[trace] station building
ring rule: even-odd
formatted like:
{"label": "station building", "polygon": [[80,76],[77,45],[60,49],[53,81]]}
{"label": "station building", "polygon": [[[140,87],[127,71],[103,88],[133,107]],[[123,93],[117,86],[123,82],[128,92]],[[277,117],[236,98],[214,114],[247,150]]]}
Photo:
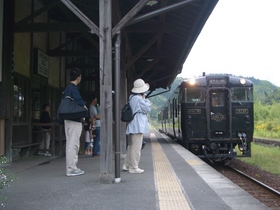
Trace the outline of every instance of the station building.
{"label": "station building", "polygon": [[[160,1],[138,0],[95,1],[83,0],[0,0],[0,155],[5,155],[10,162],[30,153],[40,140],[40,134],[37,129],[40,115],[44,102],[50,104],[52,121],[56,122],[56,112],[61,98],[62,92],[69,82],[68,71],[74,67],[82,69],[82,81],[79,87],[80,93],[86,101],[92,92],[98,93],[102,108],[101,113],[105,117],[102,121],[101,141],[112,144],[113,140],[115,108],[113,93],[117,94],[116,100],[118,104],[124,104],[135,79],[141,78],[150,84],[150,93],[159,88],[168,89],[180,71],[195,41],[215,6],[218,1],[164,0]],[[125,149],[125,124],[116,122],[115,126],[120,130],[121,148]],[[59,139],[59,124],[53,123],[54,128],[58,130],[52,136]],[[116,52],[121,52],[118,58]]]}

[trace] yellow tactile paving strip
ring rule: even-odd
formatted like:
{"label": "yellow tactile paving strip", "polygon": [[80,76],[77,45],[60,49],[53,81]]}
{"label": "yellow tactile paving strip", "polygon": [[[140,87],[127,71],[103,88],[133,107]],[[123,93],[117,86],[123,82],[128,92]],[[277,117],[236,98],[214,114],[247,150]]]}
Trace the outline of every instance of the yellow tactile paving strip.
{"label": "yellow tactile paving strip", "polygon": [[182,188],[175,173],[166,156],[163,150],[154,133],[150,133],[153,155],[154,170],[155,176],[155,181],[158,194],[159,210],[170,210],[172,209],[177,210],[187,210],[191,209],[187,201]]}

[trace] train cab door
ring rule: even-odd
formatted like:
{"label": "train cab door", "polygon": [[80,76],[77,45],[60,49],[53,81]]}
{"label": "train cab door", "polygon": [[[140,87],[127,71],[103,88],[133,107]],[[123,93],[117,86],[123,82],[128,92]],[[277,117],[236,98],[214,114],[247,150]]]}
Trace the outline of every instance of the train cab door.
{"label": "train cab door", "polygon": [[177,128],[176,123],[176,117],[177,119],[176,112],[176,102],[175,104],[176,100],[177,99],[173,98],[172,103],[172,118],[173,132],[174,138],[177,139],[176,134],[176,126]]}
{"label": "train cab door", "polygon": [[226,88],[211,88],[208,93],[209,95],[209,105],[208,103],[209,112],[206,112],[209,114],[208,119],[208,138],[211,139],[216,139],[229,138],[230,132],[230,118],[229,114],[230,114],[229,110],[230,110],[229,96],[229,90]]}
{"label": "train cab door", "polygon": [[173,101],[173,127],[174,137],[175,139],[179,139],[181,138],[180,129],[180,119],[178,114],[179,110],[178,102],[178,98],[174,98]]}

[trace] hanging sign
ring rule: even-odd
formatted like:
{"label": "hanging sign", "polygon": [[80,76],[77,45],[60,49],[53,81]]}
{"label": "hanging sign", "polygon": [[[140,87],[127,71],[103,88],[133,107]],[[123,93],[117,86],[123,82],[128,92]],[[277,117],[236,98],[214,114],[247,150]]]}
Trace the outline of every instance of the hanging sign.
{"label": "hanging sign", "polygon": [[48,78],[49,76],[49,56],[40,50],[39,49],[35,49],[34,52],[34,63],[35,61],[34,69],[34,73]]}

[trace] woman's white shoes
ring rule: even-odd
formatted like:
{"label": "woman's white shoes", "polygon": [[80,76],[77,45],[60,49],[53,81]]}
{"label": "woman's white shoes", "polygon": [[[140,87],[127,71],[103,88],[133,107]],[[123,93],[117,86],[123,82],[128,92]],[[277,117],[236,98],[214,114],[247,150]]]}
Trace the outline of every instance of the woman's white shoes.
{"label": "woman's white shoes", "polygon": [[129,173],[140,174],[144,172],[144,170],[139,168],[135,169],[131,169],[126,165],[124,164],[122,168],[123,171],[128,171]]}
{"label": "woman's white shoes", "polygon": [[142,169],[138,168],[136,169],[129,169],[129,171],[128,169],[129,173],[140,174],[144,172],[144,170]]}
{"label": "woman's white shoes", "polygon": [[128,166],[124,164],[122,168],[124,172],[125,171],[128,171],[129,169],[129,167]]}

